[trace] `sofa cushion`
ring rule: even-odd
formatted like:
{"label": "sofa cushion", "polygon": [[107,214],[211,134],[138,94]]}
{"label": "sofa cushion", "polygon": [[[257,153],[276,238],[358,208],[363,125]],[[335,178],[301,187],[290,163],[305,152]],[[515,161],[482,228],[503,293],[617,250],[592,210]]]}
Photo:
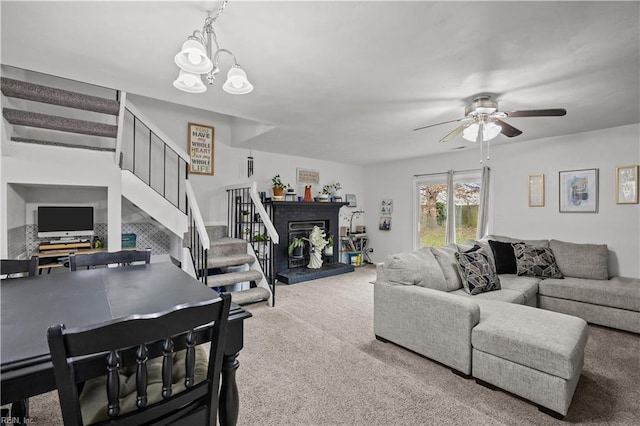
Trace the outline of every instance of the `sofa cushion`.
{"label": "sofa cushion", "polygon": [[480,310],[480,322],[472,329],[472,346],[477,350],[568,380],[580,373],[584,348],[587,341],[587,323],[582,319],[567,315],[526,306],[483,300],[477,300]]}
{"label": "sofa cushion", "polygon": [[525,300],[524,304],[529,304],[530,300],[535,306],[536,297],[538,290],[538,285],[541,280],[537,277],[521,276],[513,274],[504,274],[499,276],[502,289],[505,290],[510,290],[517,291],[523,294]]}
{"label": "sofa cushion", "polygon": [[517,274],[517,267],[514,249],[512,243],[493,240],[489,240],[488,243],[492,252],[496,268],[496,272],[499,274]]}
{"label": "sofa cushion", "polygon": [[443,291],[449,291],[444,275],[437,261],[429,248],[422,248],[413,252],[401,253],[388,256],[383,265],[384,275],[384,279],[393,283],[408,285],[416,285]]}
{"label": "sofa cushion", "polygon": [[528,245],[536,247],[549,247],[549,240],[545,239],[533,240],[519,239],[506,236],[493,235],[488,238],[497,241],[513,243],[522,242]]}
{"label": "sofa cushion", "polygon": [[620,277],[615,277],[609,280],[595,280],[569,277],[562,280],[550,279],[539,282],[539,294],[545,296],[571,300],[633,311],[640,312],[640,279]]}
{"label": "sofa cushion", "polygon": [[455,254],[458,250],[455,244],[451,244],[441,247],[429,247],[439,265],[444,275],[448,291],[456,290],[462,288],[462,281],[458,269]]}
{"label": "sofa cushion", "polygon": [[524,243],[513,243],[514,251],[516,256],[517,270],[517,275],[525,275],[546,278],[561,278],[563,277],[559,270],[552,252],[549,248],[529,246]]}
{"label": "sofa cushion", "polygon": [[469,298],[475,301],[479,299],[495,301],[518,304],[525,304],[525,297],[523,293],[519,291],[515,290],[508,290],[504,289],[480,293],[473,296],[469,294],[463,289],[459,289],[450,293],[453,294]]}
{"label": "sofa cushion", "polygon": [[553,252],[558,266],[562,274],[569,277],[583,278],[601,280],[606,280],[609,278],[608,265],[608,249],[606,244],[580,244],[551,240],[549,246]]}
{"label": "sofa cushion", "polygon": [[485,249],[480,248],[476,245],[472,250],[461,253],[455,253],[459,272],[465,291],[472,295],[500,289],[500,282],[495,270],[493,263],[491,262]]}

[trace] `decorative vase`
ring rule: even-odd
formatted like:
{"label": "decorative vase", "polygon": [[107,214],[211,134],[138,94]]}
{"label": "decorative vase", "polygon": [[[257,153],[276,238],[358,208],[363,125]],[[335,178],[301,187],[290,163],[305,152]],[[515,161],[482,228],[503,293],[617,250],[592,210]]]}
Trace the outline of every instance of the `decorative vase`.
{"label": "decorative vase", "polygon": [[326,246],[324,251],[324,255],[328,257],[329,256],[333,256],[334,251],[333,250],[333,246],[328,246],[330,245]]}
{"label": "decorative vase", "polygon": [[309,202],[313,201],[311,194],[311,185],[307,185],[306,187],[305,185],[305,191],[303,201],[305,202]]}

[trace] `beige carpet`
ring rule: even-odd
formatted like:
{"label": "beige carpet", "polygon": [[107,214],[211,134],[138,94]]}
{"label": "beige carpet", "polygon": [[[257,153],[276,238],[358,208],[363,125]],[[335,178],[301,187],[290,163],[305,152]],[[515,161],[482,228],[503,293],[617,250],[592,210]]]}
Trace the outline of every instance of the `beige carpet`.
{"label": "beige carpet", "polygon": [[[276,308],[255,304],[248,308],[255,316],[245,322],[245,346],[239,357],[241,365],[237,374],[241,402],[239,425],[402,425],[491,424],[517,425],[562,423],[540,412],[532,404],[500,391],[492,391],[453,374],[448,368],[396,346],[376,341],[372,329],[373,286],[369,283],[375,276],[374,267],[366,266],[352,273],[288,286],[277,286]],[[584,368],[566,423],[636,425],[640,416],[640,336],[596,326],[590,326]],[[55,392],[31,399],[31,408],[34,424],[61,424]]]}

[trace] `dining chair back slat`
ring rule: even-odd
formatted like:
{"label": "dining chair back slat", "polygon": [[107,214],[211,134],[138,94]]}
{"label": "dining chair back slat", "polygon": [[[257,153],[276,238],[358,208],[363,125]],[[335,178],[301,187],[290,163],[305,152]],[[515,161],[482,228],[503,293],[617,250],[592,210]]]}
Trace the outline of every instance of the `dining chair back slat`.
{"label": "dining chair back slat", "polygon": [[11,275],[22,274],[27,274],[27,276],[35,276],[36,274],[39,260],[37,256],[33,256],[28,260],[22,260],[4,259],[0,260],[0,276],[8,278],[12,278]]}
{"label": "dining chair back slat", "polygon": [[[83,414],[78,385],[84,382],[85,390],[93,388],[87,380],[107,376],[106,387],[99,390],[104,399],[105,418],[89,423],[117,425],[154,423],[160,420],[162,425],[168,423],[215,425],[218,408],[218,397],[224,345],[226,337],[230,303],[230,294],[221,294],[208,301],[177,306],[168,311],[156,314],[131,316],[84,328],[66,329],[63,324],[49,327],[47,335],[63,417],[64,425],[84,425]],[[180,392],[166,392],[160,387],[154,384],[154,392],[159,393],[154,400],[147,385],[147,364],[153,361],[161,362],[169,348],[176,357],[178,352],[210,341],[210,349],[206,353],[209,359],[198,361],[198,365],[207,365],[206,377],[198,379],[198,383],[182,386]],[[135,376],[135,402],[125,411],[119,404],[122,390],[117,378],[128,371]],[[183,361],[174,363],[172,375],[180,373],[183,378],[189,374]],[[199,346],[200,353],[206,352]]]}
{"label": "dining chair back slat", "polygon": [[149,264],[150,262],[151,252],[149,248],[144,250],[125,250],[114,252],[101,252],[85,254],[77,254],[73,253],[69,255],[69,266],[71,271],[76,271],[80,267],[94,268],[97,266],[104,266],[116,264],[120,266],[125,266],[129,265],[133,262],[142,262]]}

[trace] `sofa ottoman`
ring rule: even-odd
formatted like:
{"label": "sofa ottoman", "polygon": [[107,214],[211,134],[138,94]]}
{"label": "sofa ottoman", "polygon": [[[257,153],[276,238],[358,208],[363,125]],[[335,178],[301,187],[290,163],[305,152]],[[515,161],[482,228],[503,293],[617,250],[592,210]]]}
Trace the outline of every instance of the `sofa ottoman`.
{"label": "sofa ottoman", "polygon": [[482,384],[488,383],[538,404],[542,411],[560,418],[566,415],[582,370],[584,358],[584,350],[587,340],[587,324],[583,319],[527,306],[483,300],[475,301],[480,307],[480,322],[472,329],[472,375]]}
{"label": "sofa ottoman", "polygon": [[566,277],[565,279],[550,279],[544,280],[539,283],[538,303],[541,308],[576,316],[583,318],[589,322],[633,332],[640,333],[640,280],[632,278],[614,277],[608,280],[602,280]]}

